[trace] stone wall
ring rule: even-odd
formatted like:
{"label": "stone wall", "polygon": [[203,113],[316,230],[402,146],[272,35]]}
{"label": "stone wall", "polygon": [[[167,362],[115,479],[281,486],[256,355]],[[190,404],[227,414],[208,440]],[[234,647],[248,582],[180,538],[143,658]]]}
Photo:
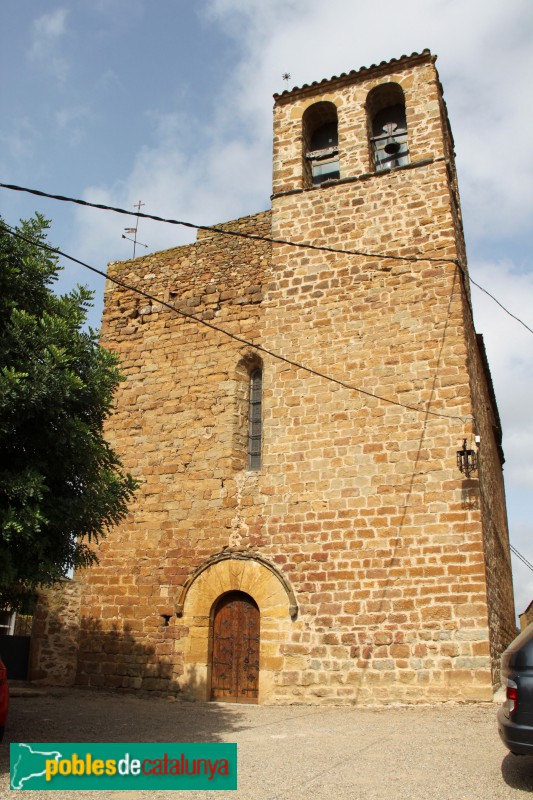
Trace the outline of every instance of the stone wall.
{"label": "stone wall", "polygon": [[527,626],[533,622],[533,603],[530,603],[526,609],[519,615],[520,625],[520,630],[524,630]]}
{"label": "stone wall", "polygon": [[[261,614],[260,702],[348,703],[490,698],[495,677],[491,675],[512,610],[503,484],[487,374],[480,357],[458,260],[465,265],[451,141],[432,56],[421,55],[281,95],[274,109],[274,191],[272,211],[226,223],[226,229],[361,253],[326,252],[200,231],[196,244],[109,266],[112,274],[197,317],[209,327],[108,283],[103,328],[104,343],[120,354],[124,376],[109,434],[111,441],[142,485],[127,520],[98,547],[100,565],[83,576],[82,635],[77,680],[83,684],[146,689],[209,698],[210,621],[217,596],[239,588],[254,597]],[[411,163],[379,175],[370,172],[365,97],[380,81],[400,82],[406,98]],[[302,115],[311,102],[332,101],[338,107],[341,181],[303,189]],[[251,364],[263,368],[263,454],[261,471],[246,470],[247,380]],[[479,476],[467,486],[456,468],[456,450],[481,431],[482,460]],[[393,261],[376,254],[404,256]]]}
{"label": "stone wall", "polygon": [[45,590],[40,590],[37,594],[37,600],[33,618],[30,663],[28,677],[34,683],[43,685],[72,686],[75,682],[79,642],[78,638],[80,626],[80,602],[81,588],[79,582],[74,580],[64,580]]}
{"label": "stone wall", "polygon": [[[250,548],[258,537],[258,527],[245,524],[243,517],[257,482],[257,475],[245,472],[244,437],[238,435],[242,428],[242,362],[254,358],[251,348],[162,307],[139,303],[135,296],[108,283],[102,332],[106,345],[119,352],[126,381],[121,387],[109,439],[123,456],[125,464],[143,483],[128,520],[99,546],[100,565],[87,572],[83,608],[81,651],[78,680],[82,684],[175,691],[183,671],[183,640],[189,632],[174,616],[176,598],[190,573],[206,558],[235,542]],[[265,278],[270,255],[269,243],[200,232],[196,246],[182,247],[129,263],[110,265],[111,273],[175,305],[177,310],[222,327],[240,337],[258,340]],[[263,236],[270,234],[270,211],[226,224],[229,229]]]}
{"label": "stone wall", "polygon": [[502,470],[504,458],[501,443],[501,424],[496,405],[482,336],[475,334],[472,324],[468,324],[469,341],[469,369],[472,381],[472,394],[476,433],[479,437],[478,454],[479,465],[476,482],[464,481],[463,490],[471,501],[474,487],[474,496],[480,507],[483,533],[483,553],[488,605],[491,665],[494,687],[500,685],[500,657],[502,652],[516,636],[516,625],[504,484]]}

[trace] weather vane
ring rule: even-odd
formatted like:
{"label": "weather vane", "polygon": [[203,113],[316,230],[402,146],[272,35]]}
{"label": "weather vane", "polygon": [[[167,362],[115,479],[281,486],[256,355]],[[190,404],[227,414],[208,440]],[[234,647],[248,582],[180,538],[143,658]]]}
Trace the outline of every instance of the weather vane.
{"label": "weather vane", "polygon": [[122,238],[134,243],[133,244],[133,258],[135,258],[136,252],[136,248],[137,244],[147,249],[148,245],[142,243],[137,241],[137,236],[139,221],[139,214],[142,206],[146,205],[140,201],[132,206],[137,209],[136,223],[135,227],[128,227],[124,228],[125,233],[133,234],[133,239],[127,236],[123,232]]}
{"label": "weather vane", "polygon": [[288,89],[288,83],[291,77],[291,74],[288,72],[286,72],[282,74],[282,78],[285,82],[286,80],[287,87],[287,91]]}

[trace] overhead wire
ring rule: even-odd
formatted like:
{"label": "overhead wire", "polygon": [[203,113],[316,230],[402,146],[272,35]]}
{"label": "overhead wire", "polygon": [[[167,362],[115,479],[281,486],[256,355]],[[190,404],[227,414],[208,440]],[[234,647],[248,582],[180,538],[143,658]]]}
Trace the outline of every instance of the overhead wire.
{"label": "overhead wire", "polygon": [[[84,262],[56,248],[22,235],[6,224],[0,225],[6,232],[35,246],[61,256],[109,280],[122,288],[131,291],[167,308],[178,315],[216,331],[240,343],[255,349],[283,362],[348,389],[387,403],[419,413],[461,421],[463,424],[471,418],[444,414],[392,400],[352,385],[295,361],[248,340],[196,316],[183,311],[145,291],[127,284]],[[307,247],[303,244],[289,242],[236,232],[222,231],[218,228],[213,228],[175,221],[175,223],[210,231],[286,244],[292,244],[299,247]],[[533,332],[525,323],[506,309],[495,297],[469,277],[471,283],[491,297],[501,308],[529,331]],[[510,543],[510,551],[533,572],[533,565]],[[346,251],[310,245],[311,249],[322,249],[349,254],[368,255],[355,251]],[[87,203],[96,207],[136,216],[135,212]],[[142,216],[165,222],[173,221],[144,214]],[[459,266],[457,259],[444,259]],[[56,199],[63,199],[59,196],[43,195]],[[4,188],[12,188],[1,183]],[[414,258],[407,260],[419,260]],[[79,202],[84,205],[84,201]]]}
{"label": "overhead wire", "polygon": [[532,571],[533,571],[533,565],[514,547],[511,543],[510,545],[510,549],[512,553],[516,556]]}
{"label": "overhead wire", "polygon": [[479,289],[486,294],[506,313],[518,322],[531,333],[533,334],[533,329],[531,328],[518,317],[511,312],[493,295],[487,290],[481,286],[475,281],[470,277],[469,278],[470,282]]}
{"label": "overhead wire", "polygon": [[[17,238],[40,248],[61,256],[107,279],[120,287],[137,294],[168,309],[178,315],[190,321],[195,322],[294,367],[338,385],[380,401],[418,413],[453,420],[458,420],[464,424],[472,418],[441,413],[399,402],[370,392],[288,358],[265,347],[230,332],[214,324],[179,309],[145,291],[121,281],[59,249],[24,236],[5,223],[0,224],[0,228]],[[11,184],[0,183],[0,188],[28,193],[33,195],[116,213],[128,216],[133,216],[227,236],[232,236],[275,244],[341,254],[400,261],[450,263],[458,267],[465,278],[465,272],[459,259],[409,256],[400,256],[331,247],[270,237],[179,220],[97,203]],[[468,275],[469,282],[487,295],[506,313],[532,334],[533,329],[506,308],[497,298]],[[533,572],[533,565],[510,543],[510,551]]]}
{"label": "overhead wire", "polygon": [[441,418],[460,421],[464,425],[473,418],[469,416],[462,416],[433,411],[428,408],[403,403],[377,394],[346,382],[289,358],[266,347],[237,335],[213,323],[177,308],[173,305],[143,290],[128,284],[83,261],[72,256],[59,249],[21,234],[3,221],[0,225],[0,229],[21,240],[47,251],[63,257],[105,278],[120,287],[137,294],[151,301],[168,309],[177,315],[204,326],[221,334],[241,344],[256,350],[282,362],[350,390],[385,403],[406,409],[414,412]]}
{"label": "overhead wire", "polygon": [[[100,210],[126,215],[209,232],[220,235],[231,236],[317,251],[321,251],[339,254],[360,256],[374,259],[415,262],[452,263],[460,269],[463,277],[490,297],[506,313],[518,322],[532,334],[533,329],[506,308],[496,297],[466,274],[465,269],[458,258],[421,256],[404,256],[381,253],[375,253],[357,250],[330,247],[325,245],[318,245],[307,242],[298,242],[239,231],[226,229],[216,226],[209,226],[137,211],[132,211],[122,208],[43,191],[28,187],[0,182],[0,188],[31,194],[36,196],[79,205]],[[378,271],[384,271],[384,268],[371,267]],[[474,313],[468,300],[471,313]]]}
{"label": "overhead wire", "polygon": [[214,233],[219,235],[232,236],[275,244],[285,245],[297,248],[341,254],[361,256],[374,259],[382,259],[398,261],[419,262],[450,263],[458,265],[458,259],[446,257],[412,256],[403,256],[332,247],[325,245],[318,245],[307,242],[299,242],[267,236],[194,223],[126,209],[105,204],[94,203],[89,201],[62,195],[48,193],[41,190],[0,182],[0,188],[27,193],[41,197],[125,215]]}

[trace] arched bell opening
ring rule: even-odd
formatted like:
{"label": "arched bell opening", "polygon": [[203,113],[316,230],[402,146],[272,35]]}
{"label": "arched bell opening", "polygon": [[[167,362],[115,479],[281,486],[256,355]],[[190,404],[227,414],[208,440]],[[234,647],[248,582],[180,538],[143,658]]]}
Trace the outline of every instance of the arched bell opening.
{"label": "arched bell opening", "polygon": [[383,171],[408,164],[409,160],[408,138],[404,91],[398,83],[387,83],[374,87],[368,95],[366,105],[369,134],[370,154],[371,167],[377,172]]}
{"label": "arched bell opening", "polygon": [[320,101],[307,108],[303,115],[302,121],[303,131],[303,166],[304,188],[308,188],[326,181],[340,179],[338,124],[337,109],[334,103],[327,101]]}

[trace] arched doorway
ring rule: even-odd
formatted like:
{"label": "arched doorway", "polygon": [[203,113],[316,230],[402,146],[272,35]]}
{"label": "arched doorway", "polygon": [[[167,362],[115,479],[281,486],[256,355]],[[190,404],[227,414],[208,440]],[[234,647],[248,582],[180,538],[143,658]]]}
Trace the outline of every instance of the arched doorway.
{"label": "arched doorway", "polygon": [[298,607],[293,589],[286,577],[279,569],[257,553],[225,552],[214,555],[203,563],[189,577],[182,588],[176,602],[176,614],[188,632],[176,645],[182,650],[184,670],[178,681],[182,690],[200,701],[211,700],[213,651],[213,622],[218,603],[231,592],[242,592],[254,600],[259,610],[260,620],[260,662],[259,685],[256,702],[261,703],[268,702],[276,696],[276,689],[284,668],[292,669],[293,661],[287,662],[288,657],[284,651],[284,645],[292,640],[295,626],[302,630],[301,623],[297,622]]}
{"label": "arched doorway", "polygon": [[215,604],[212,617],[211,676],[211,699],[230,702],[257,703],[259,686],[260,618],[259,608],[254,600],[246,593],[239,591],[230,591],[222,596]]}

